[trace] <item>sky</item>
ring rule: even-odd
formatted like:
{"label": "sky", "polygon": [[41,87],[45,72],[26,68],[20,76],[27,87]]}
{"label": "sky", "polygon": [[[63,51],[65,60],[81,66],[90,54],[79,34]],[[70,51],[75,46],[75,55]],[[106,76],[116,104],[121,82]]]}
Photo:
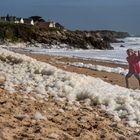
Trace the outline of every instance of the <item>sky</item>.
{"label": "sky", "polygon": [[48,20],[53,20],[60,23],[61,24],[67,28],[73,30],[103,30],[103,29],[107,30],[124,31],[128,32],[133,35],[140,35],[140,0],[0,0],[0,15],[4,16],[8,14],[23,17],[29,17],[35,15],[41,16],[45,19]]}

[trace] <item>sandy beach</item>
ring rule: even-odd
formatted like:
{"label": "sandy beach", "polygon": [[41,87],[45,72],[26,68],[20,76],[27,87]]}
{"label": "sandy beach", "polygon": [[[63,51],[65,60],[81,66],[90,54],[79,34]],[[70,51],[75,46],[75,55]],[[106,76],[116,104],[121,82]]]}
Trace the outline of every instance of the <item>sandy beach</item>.
{"label": "sandy beach", "polygon": [[[102,140],[100,139],[109,140],[138,140],[140,135],[139,128],[132,128],[123,122],[114,122],[112,117],[105,112],[100,109],[97,105],[92,105],[92,107],[87,106],[85,102],[80,101],[81,105],[73,105],[66,100],[64,101],[60,101],[54,100],[54,96],[50,96],[47,101],[34,93],[30,94],[23,94],[20,90],[20,86],[17,93],[11,94],[0,88],[0,139],[3,140],[49,140],[53,139],[62,140]],[[34,54],[25,54],[40,61],[46,62],[59,68],[68,71],[100,78],[107,82],[112,84],[116,84],[121,86],[125,86],[124,76],[117,74],[113,73],[101,72],[67,65],[66,63],[71,62],[79,62],[96,64],[106,66],[113,67],[117,67],[128,68],[124,65],[115,64],[107,62],[103,62],[94,60],[85,60],[73,58],[59,57],[50,56],[46,55]],[[134,89],[138,88],[138,83],[134,78],[130,78],[130,86]]]}
{"label": "sandy beach", "polygon": [[10,94],[0,89],[0,139],[3,140],[49,140],[53,139],[60,140],[98,140],[102,139],[107,140],[124,140],[128,139],[133,140],[139,140],[139,134],[137,131],[137,129],[131,128],[120,122],[120,123],[113,122],[112,118],[102,111],[96,106],[92,108],[88,107],[84,104],[80,103],[82,104],[78,107],[70,104],[66,101],[62,102],[54,100],[51,96],[47,102],[34,94],[25,95],[19,92],[18,93]]}
{"label": "sandy beach", "polygon": [[[25,0],[21,1],[17,0],[4,0],[0,2],[1,15],[0,13],[0,140],[140,140],[140,81],[138,75],[140,72],[140,30],[139,26],[140,18],[139,14],[140,8],[140,0],[120,0],[116,1],[110,0],[107,1],[103,0],[70,0]],[[125,78],[129,74],[135,72],[129,79]]]}
{"label": "sandy beach", "polygon": [[[114,73],[103,72],[99,71],[92,70],[85,68],[80,68],[73,66],[66,65],[68,64],[66,63],[73,62],[81,62],[87,64],[100,65],[115,68],[120,67],[126,69],[128,69],[128,67],[127,65],[117,64],[109,62],[105,62],[98,60],[85,60],[76,58],[60,57],[56,56],[52,56],[40,54],[28,54],[27,52],[26,56],[27,55],[38,60],[39,61],[50,63],[52,65],[56,66],[58,68],[71,72],[80,73],[78,74],[83,74],[95,77],[101,78],[101,79],[114,85],[115,84],[123,87],[127,86],[125,84],[125,77],[122,75]],[[138,82],[134,77],[129,78],[130,88],[135,89],[139,89]]]}

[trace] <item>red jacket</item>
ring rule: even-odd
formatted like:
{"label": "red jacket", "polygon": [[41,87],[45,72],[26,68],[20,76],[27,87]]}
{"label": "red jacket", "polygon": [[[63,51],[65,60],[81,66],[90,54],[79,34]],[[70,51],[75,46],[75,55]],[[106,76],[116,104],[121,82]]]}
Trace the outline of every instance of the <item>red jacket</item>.
{"label": "red jacket", "polygon": [[140,52],[138,52],[138,55],[135,54],[131,56],[127,57],[127,60],[129,64],[129,73],[128,71],[129,74],[140,73],[140,63],[139,65],[140,57]]}

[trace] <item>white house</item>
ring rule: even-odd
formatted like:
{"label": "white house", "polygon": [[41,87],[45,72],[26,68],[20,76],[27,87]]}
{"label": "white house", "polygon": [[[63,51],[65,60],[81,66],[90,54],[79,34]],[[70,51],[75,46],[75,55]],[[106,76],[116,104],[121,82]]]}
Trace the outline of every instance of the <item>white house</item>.
{"label": "white house", "polygon": [[24,18],[23,17],[24,24],[28,24],[35,25],[34,21],[32,20],[34,19]]}
{"label": "white house", "polygon": [[35,25],[34,21],[31,19],[31,23],[30,21],[31,25]]}
{"label": "white house", "polygon": [[56,26],[55,27],[55,22],[54,21],[50,21],[49,23],[48,21],[49,27],[50,28],[55,28]]}
{"label": "white house", "polygon": [[13,16],[8,16],[6,17],[0,17],[0,22],[4,22],[13,23],[20,24],[18,23],[25,24],[35,25],[34,21],[32,20],[34,19],[24,18],[19,17],[21,18]]}
{"label": "white house", "polygon": [[23,18],[16,18],[15,21],[15,23],[19,23],[24,24],[24,22]]}

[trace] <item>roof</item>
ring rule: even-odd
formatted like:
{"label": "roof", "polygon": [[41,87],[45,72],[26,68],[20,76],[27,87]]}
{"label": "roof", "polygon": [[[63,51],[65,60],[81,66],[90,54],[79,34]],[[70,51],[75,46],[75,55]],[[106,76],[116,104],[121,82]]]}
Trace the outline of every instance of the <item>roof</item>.
{"label": "roof", "polygon": [[6,17],[0,17],[0,19],[6,19]]}
{"label": "roof", "polygon": [[60,23],[56,23],[55,26],[58,28],[64,29],[64,25],[63,27]]}
{"label": "roof", "polygon": [[13,16],[6,17],[6,20],[9,21],[15,21],[16,19],[16,17],[14,16]]}
{"label": "roof", "polygon": [[16,18],[17,21],[19,21],[23,18]]}
{"label": "roof", "polygon": [[24,18],[23,17],[24,23],[32,23],[30,22],[34,20],[28,18]]}
{"label": "roof", "polygon": [[51,22],[38,22],[37,25],[40,25],[49,26]]}

